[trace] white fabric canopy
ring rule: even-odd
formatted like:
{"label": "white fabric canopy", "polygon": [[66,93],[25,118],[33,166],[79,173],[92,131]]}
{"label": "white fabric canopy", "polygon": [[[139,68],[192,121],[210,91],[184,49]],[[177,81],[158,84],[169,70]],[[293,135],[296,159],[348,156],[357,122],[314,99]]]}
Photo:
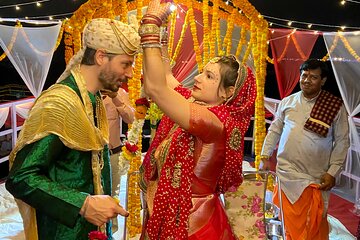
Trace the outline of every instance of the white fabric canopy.
{"label": "white fabric canopy", "polygon": [[32,107],[34,103],[35,102],[27,102],[29,103],[19,104],[21,105],[16,105],[16,113],[21,117],[25,119],[27,119],[29,111]]}
{"label": "white fabric canopy", "polygon": [[6,108],[0,108],[0,128],[4,125],[9,113],[9,107],[4,107]]}
{"label": "white fabric canopy", "polygon": [[61,25],[61,22],[56,22],[54,26],[38,27],[16,27],[0,25],[0,46],[1,46],[23,80],[31,92],[35,97],[39,96],[43,88],[48,72],[54,51]]}
{"label": "white fabric canopy", "polygon": [[[334,72],[336,80],[338,86],[347,111],[349,115],[350,143],[350,147],[348,151],[346,166],[343,175],[348,177],[349,185],[356,193],[356,199],[359,199],[360,195],[360,133],[360,119],[355,117],[356,115],[360,113],[360,38],[360,31],[356,32],[338,32],[324,33],[323,35],[327,49],[330,54],[330,59]],[[356,182],[355,186],[351,181]]]}

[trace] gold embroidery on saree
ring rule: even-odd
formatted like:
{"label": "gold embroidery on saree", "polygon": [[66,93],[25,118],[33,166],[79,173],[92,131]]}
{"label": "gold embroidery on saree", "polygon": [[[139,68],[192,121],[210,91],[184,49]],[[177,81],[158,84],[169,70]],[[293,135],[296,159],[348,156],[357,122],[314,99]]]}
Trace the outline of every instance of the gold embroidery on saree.
{"label": "gold embroidery on saree", "polygon": [[173,188],[178,188],[180,187],[181,175],[181,163],[176,163],[174,167],[173,177],[172,182],[171,184]]}
{"label": "gold embroidery on saree", "polygon": [[230,140],[229,144],[231,149],[234,150],[239,150],[241,143],[241,134],[238,128],[234,128],[231,133]]}

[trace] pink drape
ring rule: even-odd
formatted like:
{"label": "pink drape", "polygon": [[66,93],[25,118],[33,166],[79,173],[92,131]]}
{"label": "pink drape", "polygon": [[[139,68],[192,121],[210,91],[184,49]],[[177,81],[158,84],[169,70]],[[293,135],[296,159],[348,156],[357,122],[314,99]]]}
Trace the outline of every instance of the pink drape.
{"label": "pink drape", "polygon": [[313,31],[295,31],[292,29],[270,29],[270,44],[274,61],[274,65],[281,99],[291,94],[293,90],[297,84],[299,80],[300,75],[299,68],[303,61],[309,58],[310,54],[319,35],[314,33]]}
{"label": "pink drape", "polygon": [[[176,60],[176,64],[173,68],[173,73],[176,79],[181,83],[188,75],[197,63],[196,62],[193,39],[190,29],[190,25],[189,23],[184,37],[183,42],[181,46],[179,54]],[[173,51],[174,52],[178,43],[184,22],[185,16],[187,9],[184,5],[177,5],[179,6],[177,10],[179,18],[177,18],[175,29]],[[195,21],[196,21],[197,35],[200,46],[202,46],[203,36],[203,28],[201,24],[197,24],[203,22],[202,17],[202,12],[198,10],[194,9]],[[169,24],[169,32],[171,30]]]}

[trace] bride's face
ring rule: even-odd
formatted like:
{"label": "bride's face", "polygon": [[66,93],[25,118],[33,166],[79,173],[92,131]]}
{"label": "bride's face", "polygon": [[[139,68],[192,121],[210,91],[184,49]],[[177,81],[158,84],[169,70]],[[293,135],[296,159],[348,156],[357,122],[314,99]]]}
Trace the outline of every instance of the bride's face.
{"label": "bride's face", "polygon": [[220,68],[220,64],[216,63],[211,63],[211,62],[206,65],[201,74],[197,75],[194,79],[194,85],[192,91],[192,96],[197,100],[208,104],[213,106],[221,104],[225,100],[221,97],[225,92],[223,87],[219,87],[221,81]]}

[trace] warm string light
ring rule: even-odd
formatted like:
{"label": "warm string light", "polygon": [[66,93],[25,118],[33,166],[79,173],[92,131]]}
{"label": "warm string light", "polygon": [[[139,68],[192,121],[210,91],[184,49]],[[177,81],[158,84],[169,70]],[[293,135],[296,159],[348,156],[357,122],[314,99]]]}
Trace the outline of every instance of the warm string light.
{"label": "warm string light", "polygon": [[[360,60],[359,54],[354,50],[346,39],[342,34],[343,33],[339,31],[336,35],[331,45],[329,50],[325,56],[320,60],[324,61],[328,60],[330,55],[338,44],[338,40],[341,39],[344,44],[345,47],[348,51],[354,58],[355,60],[359,62]],[[305,55],[295,37],[294,34],[297,31],[294,29],[291,33],[286,35],[271,39],[268,41],[274,41],[283,38],[287,38],[285,46],[282,52],[277,60],[279,62],[284,59],[284,57],[287,51],[290,40],[292,40],[295,46],[296,50],[300,56],[302,61],[303,60],[307,60],[306,59]],[[268,62],[272,64],[274,63],[274,59],[271,59],[268,55],[266,58]],[[356,32],[353,33],[356,35],[360,34],[360,31]],[[270,30],[270,33],[272,34],[276,31],[274,30]],[[319,34],[319,32],[314,30],[314,34]],[[338,61],[342,61],[345,59],[335,59]],[[298,59],[286,59],[287,60],[300,60]]]}
{"label": "warm string light", "polygon": [[[343,30],[347,29],[352,30],[360,30],[360,25],[359,27],[347,26],[333,25],[317,23],[312,23],[308,22],[298,21],[286,19],[275,17],[264,15],[263,16],[269,20],[271,20],[270,25],[275,25],[287,28],[292,28],[293,25],[296,24],[299,26],[298,29],[302,29],[305,30],[310,29],[314,27],[319,27],[333,29],[339,29]],[[273,22],[275,21],[273,20],[280,22],[280,23]]]}
{"label": "warm string light", "polygon": [[[260,15],[271,20],[275,20],[283,22],[283,23],[268,22],[270,27],[274,24],[280,27],[290,28],[292,27],[288,25],[298,24],[299,25],[298,29],[304,30],[311,29],[314,27],[320,27],[334,29],[341,29],[342,31],[346,29],[353,30],[360,30],[360,27],[347,26],[331,25],[324,24],[318,23],[313,23],[298,21],[289,20],[265,15]],[[64,19],[64,16],[69,17],[74,13],[70,12],[66,13],[57,14],[50,16],[48,15],[32,17],[24,17],[24,19],[56,19],[60,20]],[[51,1],[49,0],[37,0],[39,1],[34,1],[26,3],[8,5],[4,6],[0,6],[0,10],[2,8],[18,7],[20,10],[20,6],[35,4],[37,7],[41,7],[41,3]],[[225,2],[221,1],[220,7],[224,9],[230,13],[234,5],[236,5],[236,0],[232,1],[227,1]],[[339,2],[344,4],[348,2],[353,3],[360,3],[360,1],[348,0]],[[128,7],[134,4],[135,0],[127,3]],[[225,13],[222,10],[220,13],[222,19]],[[120,9],[118,9],[117,13],[121,13]],[[242,10],[239,10],[239,13],[242,13]],[[131,7],[128,9],[136,9]],[[123,2],[122,0],[118,2]],[[213,1],[213,5],[214,3],[216,1]],[[148,2],[148,0],[145,1]],[[237,19],[234,20],[237,21]],[[18,18],[21,19],[23,18]]]}
{"label": "warm string light", "polygon": [[40,3],[51,1],[49,0],[38,0],[40,1],[35,1],[24,3],[13,4],[2,6],[0,6],[0,9],[9,8],[15,8],[16,11],[20,11],[21,10],[21,6],[31,5],[34,4],[38,7],[41,7],[42,4]]}
{"label": "warm string light", "polygon": [[344,5],[348,2],[358,4],[360,4],[360,1],[352,0],[343,0],[339,2],[341,3],[339,4]]}

